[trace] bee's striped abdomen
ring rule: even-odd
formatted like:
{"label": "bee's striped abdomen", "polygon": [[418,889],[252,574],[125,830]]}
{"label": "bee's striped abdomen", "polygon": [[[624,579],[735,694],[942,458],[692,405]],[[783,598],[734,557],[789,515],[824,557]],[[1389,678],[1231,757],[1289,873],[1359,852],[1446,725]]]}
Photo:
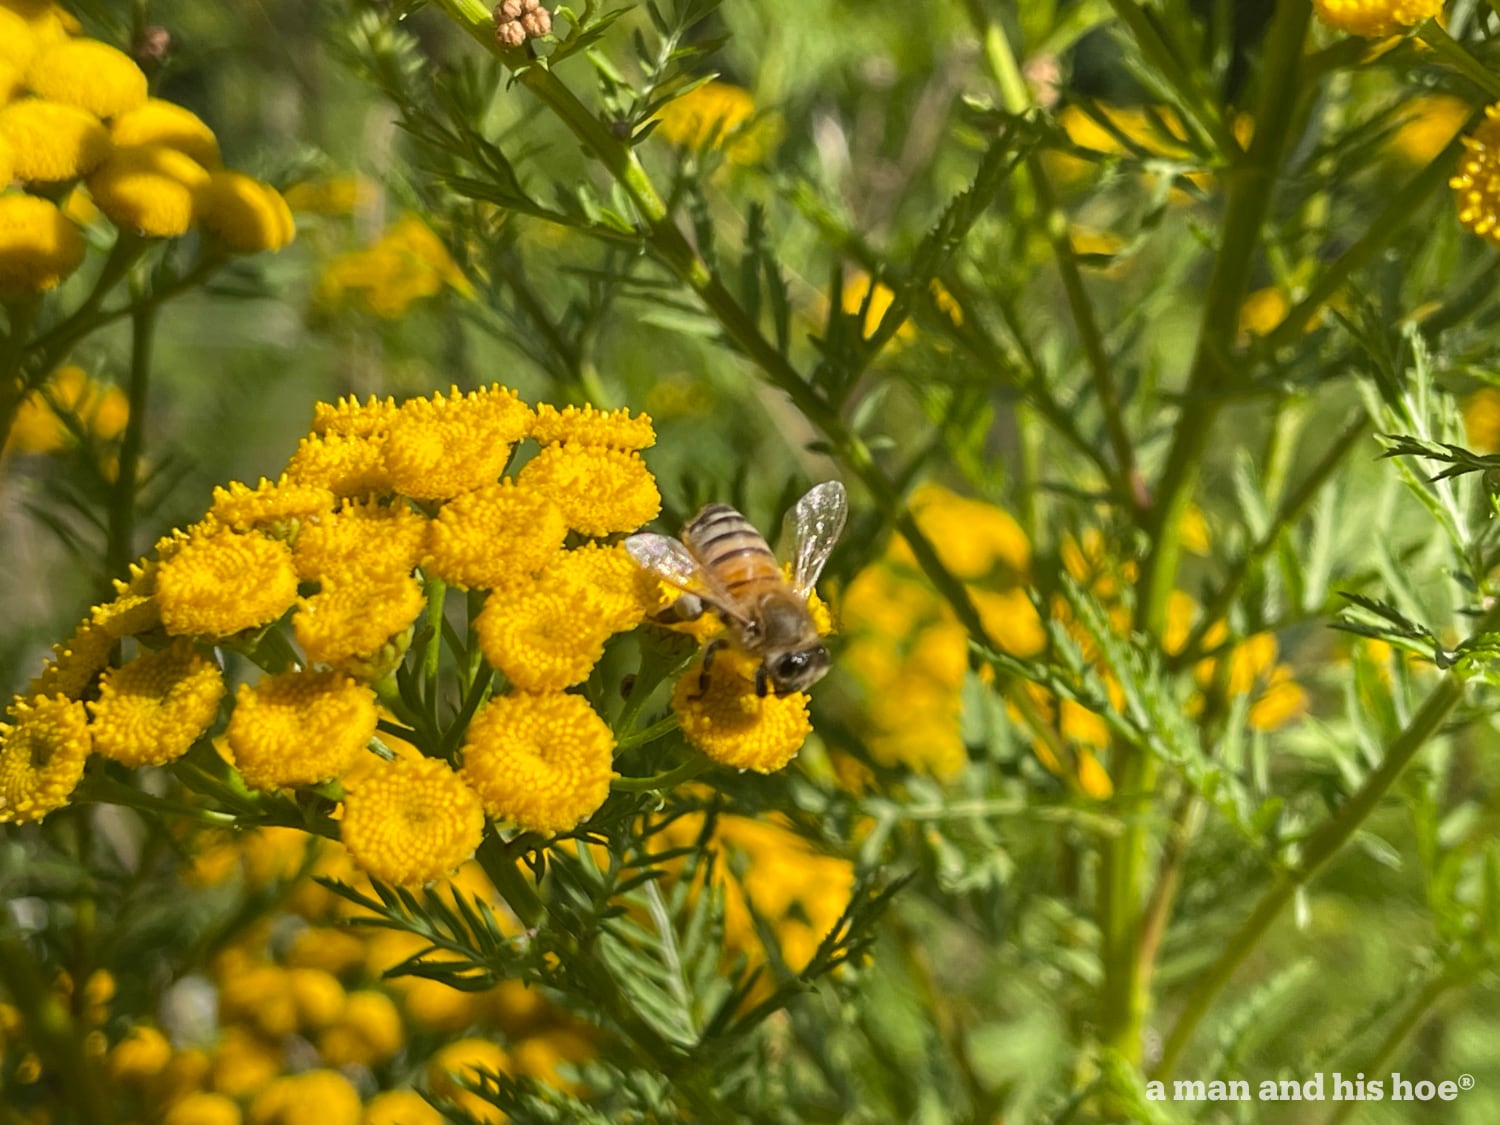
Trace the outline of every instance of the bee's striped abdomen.
{"label": "bee's striped abdomen", "polygon": [[774,557],[765,540],[739,512],[725,504],[712,504],[703,508],[683,532],[683,539],[694,556],[736,600],[753,601],[765,590],[781,585],[784,580]]}

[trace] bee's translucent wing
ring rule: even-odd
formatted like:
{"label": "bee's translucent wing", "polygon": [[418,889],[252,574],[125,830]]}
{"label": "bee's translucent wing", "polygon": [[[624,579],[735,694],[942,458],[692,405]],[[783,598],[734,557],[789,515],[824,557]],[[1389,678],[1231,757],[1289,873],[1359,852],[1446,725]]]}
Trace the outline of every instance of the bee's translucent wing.
{"label": "bee's translucent wing", "polygon": [[624,542],[627,553],[643,568],[665,582],[699,598],[720,613],[742,620],[742,615],[733,611],[731,598],[681,541],[660,534],[640,533],[628,537]]}
{"label": "bee's translucent wing", "polygon": [[841,481],[829,481],[815,486],[788,512],[782,531],[782,542],[790,544],[787,556],[792,564],[792,585],[803,596],[811,592],[844,527],[847,515],[847,494]]}

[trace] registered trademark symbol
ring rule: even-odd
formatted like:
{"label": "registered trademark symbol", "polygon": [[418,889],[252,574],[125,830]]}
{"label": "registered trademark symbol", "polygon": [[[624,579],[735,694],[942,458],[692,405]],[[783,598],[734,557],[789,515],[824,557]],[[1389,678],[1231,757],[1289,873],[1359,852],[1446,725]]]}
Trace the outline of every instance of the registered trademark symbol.
{"label": "registered trademark symbol", "polygon": [[1475,1084],[1475,1078],[1470,1074],[1464,1073],[1459,1076],[1458,1083],[1459,1087],[1464,1090],[1468,1090],[1473,1088]]}

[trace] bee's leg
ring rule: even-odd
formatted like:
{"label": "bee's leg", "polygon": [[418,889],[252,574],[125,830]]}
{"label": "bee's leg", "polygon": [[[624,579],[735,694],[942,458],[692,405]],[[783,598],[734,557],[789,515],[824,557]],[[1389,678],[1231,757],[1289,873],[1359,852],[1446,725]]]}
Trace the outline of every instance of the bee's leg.
{"label": "bee's leg", "polygon": [[652,620],[663,625],[669,625],[696,620],[703,615],[707,607],[701,598],[693,594],[685,593],[652,617]]}
{"label": "bee's leg", "polygon": [[756,670],[754,683],[755,682],[756,693],[759,698],[765,698],[767,694],[769,685],[769,679],[765,664],[761,664]]}
{"label": "bee's leg", "polygon": [[690,700],[702,699],[707,693],[710,680],[710,670],[717,652],[722,648],[725,642],[721,639],[713,639],[704,648],[697,693],[689,696]]}

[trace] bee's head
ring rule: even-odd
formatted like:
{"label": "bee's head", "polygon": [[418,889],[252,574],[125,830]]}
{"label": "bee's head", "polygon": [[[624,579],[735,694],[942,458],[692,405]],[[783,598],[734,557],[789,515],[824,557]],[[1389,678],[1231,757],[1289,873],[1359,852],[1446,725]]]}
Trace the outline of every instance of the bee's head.
{"label": "bee's head", "polygon": [[756,678],[758,695],[765,696],[768,685],[778,697],[805,690],[824,676],[830,667],[830,654],[823,644],[816,644],[810,647],[768,654]]}

